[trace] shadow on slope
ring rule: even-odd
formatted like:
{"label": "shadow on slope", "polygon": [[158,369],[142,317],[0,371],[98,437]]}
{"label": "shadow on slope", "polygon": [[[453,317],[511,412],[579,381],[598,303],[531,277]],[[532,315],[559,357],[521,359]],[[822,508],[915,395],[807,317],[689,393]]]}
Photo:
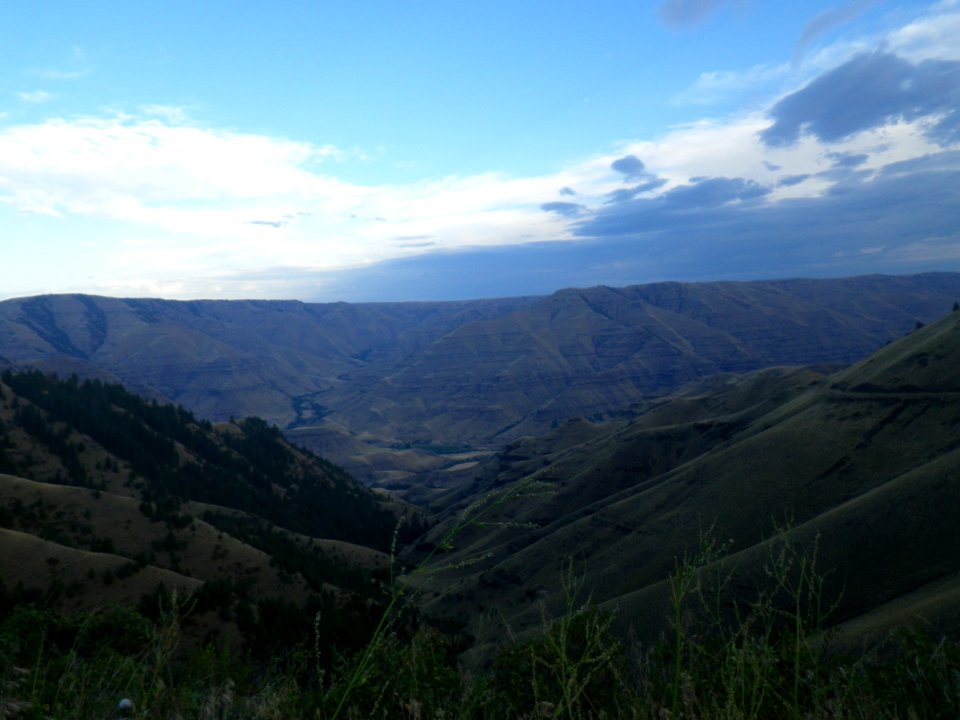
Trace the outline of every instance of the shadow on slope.
{"label": "shadow on slope", "polygon": [[[425,609],[440,618],[470,618],[470,630],[483,643],[539,625],[543,600],[548,616],[562,610],[553,606],[561,564],[572,560],[598,604],[617,609],[618,624],[648,638],[660,634],[670,591],[665,581],[679,557],[696,555],[702,532],[709,528],[733,549],[725,567],[737,566],[742,594],[761,586],[775,526],[789,525],[790,538],[807,547],[821,535],[821,568],[829,568],[827,595],[841,598],[831,622],[838,623],[877,612],[874,622],[861,621],[859,631],[902,620],[921,606],[930,617],[954,614],[960,555],[955,509],[960,499],[960,393],[956,390],[960,355],[960,311],[907,335],[847,370],[826,377],[810,370],[768,370],[746,376],[713,393],[693,391],[655,403],[637,418],[599,426],[573,422],[544,439],[514,443],[477,491],[536,479],[539,490],[504,507],[482,527],[469,528],[436,564],[458,568],[423,586]],[[421,547],[443,535],[442,524]]]}
{"label": "shadow on slope", "polygon": [[301,643],[312,634],[315,613],[324,611],[323,642],[363,643],[363,629],[372,621],[389,565],[387,552],[398,516],[410,511],[360,485],[336,466],[285,441],[278,430],[255,418],[214,426],[179,407],[160,405],[98,381],[60,380],[37,372],[3,372],[0,381],[0,581],[15,597],[34,598],[56,608],[90,610],[113,602],[150,604],[154,611],[162,594],[176,590],[191,594],[201,621],[195,632],[220,632],[259,644]]}

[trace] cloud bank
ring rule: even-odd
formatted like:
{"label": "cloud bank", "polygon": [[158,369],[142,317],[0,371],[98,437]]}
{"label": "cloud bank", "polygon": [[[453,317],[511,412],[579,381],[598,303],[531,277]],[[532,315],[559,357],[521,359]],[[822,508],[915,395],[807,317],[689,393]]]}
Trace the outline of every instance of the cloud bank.
{"label": "cloud bank", "polygon": [[887,52],[878,51],[859,55],[815,80],[803,89],[780,100],[770,111],[774,124],[762,133],[763,141],[770,146],[796,143],[802,131],[830,144],[843,140],[857,133],[898,122],[911,123],[920,120],[925,121],[927,134],[938,143],[945,145],[960,141],[960,62],[949,60],[928,60],[915,64]]}

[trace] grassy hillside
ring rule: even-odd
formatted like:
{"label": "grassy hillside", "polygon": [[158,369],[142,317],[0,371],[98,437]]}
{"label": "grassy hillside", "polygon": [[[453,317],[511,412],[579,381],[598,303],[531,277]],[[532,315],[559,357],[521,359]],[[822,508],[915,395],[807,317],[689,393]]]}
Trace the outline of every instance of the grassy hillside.
{"label": "grassy hillside", "polygon": [[[960,543],[954,510],[960,500],[960,392],[956,391],[960,357],[960,311],[889,344],[864,361],[832,376],[809,370],[773,369],[693,387],[640,409],[638,417],[607,423],[571,422],[541,439],[515,441],[460,504],[460,510],[489,495],[529,487],[466,528],[431,563],[454,568],[441,582],[422,582],[427,612],[451,620],[470,618],[469,630],[486,643],[540,624],[544,598],[548,617],[563,612],[558,602],[558,568],[571,561],[596,603],[615,611],[619,628],[650,638],[664,632],[671,590],[667,579],[680,559],[698,557],[706,530],[723,546],[725,559],[706,563],[719,573],[735,570],[739,581],[727,603],[762,586],[777,541],[808,549],[817,545],[820,567],[828,571],[823,591],[839,601],[828,622],[860,634],[899,625],[919,613],[931,622],[953,622],[959,617]],[[421,551],[438,544],[455,521],[457,509],[420,544]]]}
{"label": "grassy hillside", "polygon": [[37,371],[4,371],[0,381],[0,582],[14,596],[39,602],[45,607],[88,611],[118,603],[155,613],[164,596],[175,590],[193,597],[194,610],[186,624],[195,640],[212,633],[254,650],[288,642],[299,646],[312,631],[316,612],[324,614],[323,645],[349,646],[363,641],[364,630],[374,619],[388,569],[388,551],[398,518],[410,512],[359,485],[335,465],[286,442],[278,430],[255,418],[213,426],[180,407],[144,400],[113,384],[48,377]]}

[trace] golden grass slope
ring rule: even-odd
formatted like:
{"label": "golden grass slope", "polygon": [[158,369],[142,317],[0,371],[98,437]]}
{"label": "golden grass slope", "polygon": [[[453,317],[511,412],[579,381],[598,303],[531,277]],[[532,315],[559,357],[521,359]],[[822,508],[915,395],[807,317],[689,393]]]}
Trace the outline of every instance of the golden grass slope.
{"label": "golden grass slope", "polygon": [[[113,576],[130,562],[128,558],[108,553],[98,553],[69,547],[23,532],[0,528],[0,577],[10,589],[21,583],[26,588],[46,590],[58,582],[64,586],[68,606],[90,610],[111,604],[136,605],[142,596],[150,594],[161,584],[168,589],[189,593],[198,589],[204,583],[200,580],[154,566],[146,566],[133,575],[113,580],[107,585],[101,579],[108,575]],[[97,584],[95,593],[87,589],[91,584]]]}
{"label": "golden grass slope", "polygon": [[[232,507],[173,499],[173,509],[159,510],[164,495],[151,486],[149,479],[134,473],[134,458],[112,454],[96,441],[15,392],[11,386],[0,382],[0,462],[19,469],[13,474],[0,472],[0,527],[10,531],[0,538],[0,577],[9,591],[19,585],[48,595],[52,590],[77,607],[92,607],[117,598],[127,600],[154,592],[161,583],[167,589],[193,590],[214,580],[248,602],[275,596],[302,607],[321,592],[339,600],[351,597],[373,572],[383,572],[389,562],[385,553],[349,542],[295,532],[267,519]],[[285,458],[282,468],[257,481],[283,499],[309,485],[310,502],[338,503],[349,514],[351,498],[367,497],[368,491],[317,458],[287,444],[279,435],[270,435],[259,451]],[[226,424],[205,428],[187,418],[179,432],[184,441],[173,442],[169,473],[178,473],[190,464],[203,468],[191,482],[201,483],[224,472],[215,462],[238,462],[244,458],[227,441],[242,441],[251,428],[244,424]],[[134,401],[129,408],[89,430],[94,437],[119,423],[143,423],[156,406],[144,405],[142,418]],[[370,503],[384,508],[382,534],[386,542],[395,522],[387,507],[406,515],[413,511],[371,496]],[[241,463],[237,474],[226,479],[242,500],[248,481]],[[77,391],[75,386],[50,380],[45,397]],[[207,512],[239,521],[235,528],[215,527]],[[198,438],[225,451],[225,456],[205,451]],[[326,568],[321,570],[303,565],[307,557]],[[38,425],[22,424],[28,409]],[[323,536],[325,525],[317,522],[314,535]],[[73,462],[67,462],[64,448],[73,453]]]}
{"label": "golden grass slope", "polygon": [[[302,600],[310,590],[299,576],[282,580],[268,555],[195,518],[187,528],[177,529],[146,517],[135,499],[87,489],[33,481],[0,473],[0,506],[8,510],[20,543],[8,545],[9,535],[0,544],[0,560],[4,581],[9,586],[21,581],[27,587],[45,589],[51,580],[58,579],[66,583],[81,579],[90,580],[76,594],[78,604],[98,604],[114,595],[104,578],[103,570],[132,564],[141,566],[125,583],[138,592],[134,597],[153,592],[164,577],[167,588],[195,589],[204,582],[212,579],[249,580],[253,596],[273,594],[279,585],[291,599]],[[36,563],[37,555],[22,558],[17,551],[30,535],[40,542],[47,553],[56,548],[74,558],[70,564]],[[111,547],[110,553],[92,553],[83,549],[90,546],[92,539],[97,547]],[[87,577],[92,568],[96,578]]]}

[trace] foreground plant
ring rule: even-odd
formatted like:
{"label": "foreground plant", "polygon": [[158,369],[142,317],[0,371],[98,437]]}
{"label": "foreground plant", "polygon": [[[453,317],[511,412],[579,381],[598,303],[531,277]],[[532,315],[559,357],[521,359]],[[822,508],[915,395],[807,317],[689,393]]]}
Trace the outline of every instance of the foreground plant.
{"label": "foreground plant", "polygon": [[[906,629],[859,655],[845,656],[830,648],[824,626],[831,607],[824,596],[824,572],[818,567],[819,538],[804,546],[787,531],[769,541],[763,584],[748,596],[725,545],[705,536],[697,553],[679,558],[670,585],[673,602],[664,624],[672,633],[654,646],[637,646],[631,656],[612,630],[614,617],[594,606],[570,563],[564,566],[561,583],[565,612],[536,632],[502,646],[490,665],[466,674],[456,664],[461,645],[432,628],[408,629],[400,599],[366,648],[320,670],[310,652],[284,659],[243,657],[215,644],[183,647],[180,629],[190,603],[173,596],[165,600],[158,618],[151,622],[133,610],[113,608],[71,618],[24,602],[0,615],[0,709],[5,717],[99,720],[115,716],[120,698],[132,700],[131,716],[145,720],[173,718],[247,719],[334,718],[438,718],[467,720],[629,718],[637,720],[801,718],[857,720],[960,717],[960,643],[940,633]],[[472,508],[461,520],[466,523],[487,505]],[[406,592],[399,577],[393,594]]]}
{"label": "foreground plant", "polygon": [[532,638],[506,645],[496,657],[480,703],[481,716],[493,718],[525,716],[576,719],[603,716],[616,717],[626,710],[629,693],[625,679],[625,649],[611,631],[613,615],[600,610],[582,596],[583,580],[576,575],[572,563],[567,563],[562,570],[561,583],[566,612],[551,624],[544,617],[540,634]]}
{"label": "foreground plant", "polygon": [[[487,522],[485,518],[498,508],[516,498],[543,491],[540,481],[534,475],[507,488],[490,492],[477,499],[459,513],[449,529],[412,571],[401,570],[397,577],[393,573],[395,562],[398,531],[394,532],[390,550],[391,558],[391,582],[386,606],[368,644],[339,682],[331,686],[328,695],[337,698],[330,716],[331,720],[341,717],[351,704],[362,705],[365,701],[355,698],[361,690],[369,690],[378,678],[383,682],[383,675],[375,670],[378,658],[395,652],[396,630],[403,617],[409,590],[419,577],[451,569],[446,566],[432,567],[431,562],[438,553],[452,550],[454,541],[469,527],[484,527]],[[372,706],[379,711],[384,693],[382,685]],[[418,708],[417,718],[423,707],[423,701],[413,698],[407,705]],[[477,559],[463,561],[452,567],[460,567]],[[447,686],[446,679],[441,684]]]}

